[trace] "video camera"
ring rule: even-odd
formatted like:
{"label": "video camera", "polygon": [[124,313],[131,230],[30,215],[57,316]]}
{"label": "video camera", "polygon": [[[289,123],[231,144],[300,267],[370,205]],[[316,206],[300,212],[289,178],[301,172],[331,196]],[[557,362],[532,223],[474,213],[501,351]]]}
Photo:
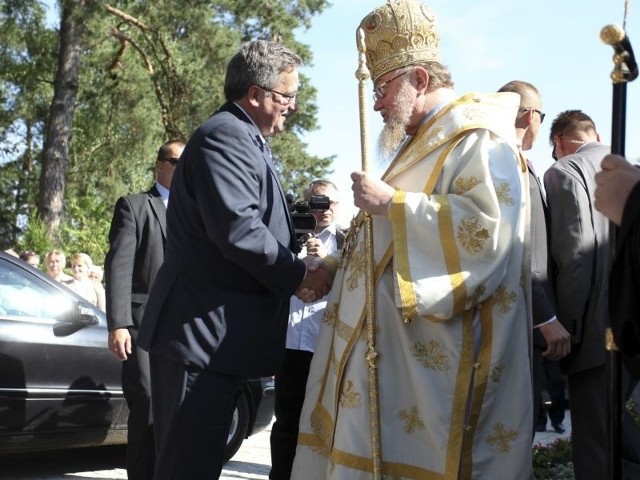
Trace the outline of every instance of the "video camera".
{"label": "video camera", "polygon": [[293,202],[293,198],[288,196],[288,205],[291,216],[293,222],[296,239],[296,253],[300,253],[302,247],[314,232],[317,224],[316,218],[309,212],[312,210],[328,210],[330,207],[330,197],[323,195],[313,195],[309,201],[303,201]]}

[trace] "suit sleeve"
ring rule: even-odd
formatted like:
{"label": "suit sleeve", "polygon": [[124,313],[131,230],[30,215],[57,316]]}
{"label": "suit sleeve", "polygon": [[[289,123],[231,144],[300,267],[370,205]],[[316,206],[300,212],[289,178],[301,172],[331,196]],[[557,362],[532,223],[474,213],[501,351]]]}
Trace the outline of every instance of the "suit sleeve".
{"label": "suit sleeve", "polygon": [[110,247],[105,260],[106,298],[106,304],[107,322],[109,331],[116,329],[134,326],[132,317],[131,304],[132,281],[136,250],[136,221],[129,198],[123,197],[117,200],[109,234],[109,243]]}
{"label": "suit sleeve", "polygon": [[201,148],[204,171],[198,172],[194,180],[196,200],[202,213],[206,232],[220,250],[225,258],[249,273],[268,289],[284,296],[291,295],[302,280],[306,269],[303,262],[292,253],[288,244],[291,239],[281,189],[258,148],[247,131],[229,122],[221,125],[204,139]]}
{"label": "suit sleeve", "polygon": [[537,180],[531,172],[529,176],[530,181],[531,231],[531,284],[533,323],[534,327],[550,320],[556,315],[555,294],[549,280],[548,243],[544,206],[542,202],[542,194]]}
{"label": "suit sleeve", "polygon": [[595,234],[590,214],[588,193],[579,179],[572,172],[552,167],[545,173],[544,182],[549,205],[550,221],[551,254],[557,268],[556,285],[558,317],[562,324],[571,334],[573,343],[579,343],[582,337],[583,321],[592,289],[595,260]]}

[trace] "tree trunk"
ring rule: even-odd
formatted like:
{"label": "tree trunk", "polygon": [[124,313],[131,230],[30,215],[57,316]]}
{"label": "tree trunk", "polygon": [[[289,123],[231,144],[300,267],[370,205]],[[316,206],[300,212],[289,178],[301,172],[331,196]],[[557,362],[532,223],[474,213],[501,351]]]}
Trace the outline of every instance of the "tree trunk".
{"label": "tree trunk", "polygon": [[78,90],[80,67],[83,48],[83,34],[90,0],[61,0],[62,11],[60,27],[58,63],[54,84],[54,92],[46,129],[38,201],[38,210],[40,218],[44,221],[49,237],[55,242],[57,238],[57,229],[62,219],[64,202],[65,174],[69,159],[69,148],[71,140],[76,97]]}

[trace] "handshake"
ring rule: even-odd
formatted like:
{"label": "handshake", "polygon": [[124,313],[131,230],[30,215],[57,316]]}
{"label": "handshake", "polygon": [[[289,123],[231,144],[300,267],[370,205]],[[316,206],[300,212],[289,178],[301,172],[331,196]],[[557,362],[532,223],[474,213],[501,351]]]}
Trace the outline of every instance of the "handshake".
{"label": "handshake", "polygon": [[328,294],[332,286],[333,280],[330,268],[327,263],[318,257],[308,256],[303,259],[307,267],[306,274],[302,282],[298,287],[295,294],[298,298],[307,303],[314,302]]}
{"label": "handshake", "polygon": [[307,267],[306,274],[303,280],[296,290],[295,295],[304,302],[308,303],[317,301],[329,293],[333,282],[333,278],[330,266],[323,260],[327,253],[317,238],[310,238],[307,242],[307,256],[302,259]]}

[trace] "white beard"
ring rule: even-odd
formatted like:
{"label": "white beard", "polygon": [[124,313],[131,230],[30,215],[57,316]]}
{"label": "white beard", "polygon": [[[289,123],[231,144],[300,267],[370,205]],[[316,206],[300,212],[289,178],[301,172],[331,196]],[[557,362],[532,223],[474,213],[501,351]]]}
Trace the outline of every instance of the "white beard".
{"label": "white beard", "polygon": [[378,151],[380,158],[380,163],[384,166],[388,164],[394,157],[406,138],[406,130],[410,122],[410,119],[413,112],[415,93],[409,81],[404,80],[400,85],[394,106],[394,111],[388,119],[381,132],[378,139]]}

